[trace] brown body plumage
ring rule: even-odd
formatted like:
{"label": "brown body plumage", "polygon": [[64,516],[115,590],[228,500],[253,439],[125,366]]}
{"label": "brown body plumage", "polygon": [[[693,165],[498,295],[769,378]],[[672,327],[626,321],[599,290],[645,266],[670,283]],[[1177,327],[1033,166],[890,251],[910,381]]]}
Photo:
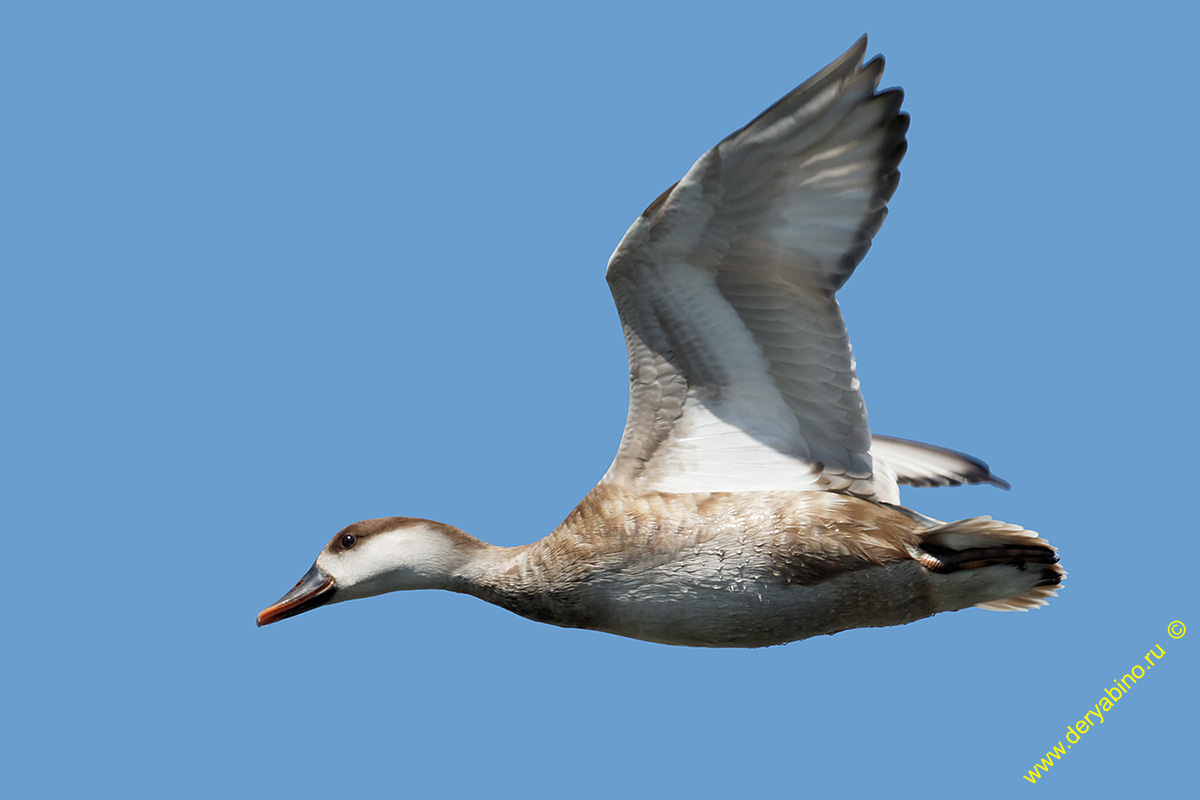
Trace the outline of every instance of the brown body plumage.
{"label": "brown body plumage", "polygon": [[[530,545],[506,549],[478,542],[479,551],[446,588],[472,594],[528,618],[567,627],[583,627],[667,644],[752,647],[776,644],[852,628],[896,625],[983,602],[982,591],[996,601],[1024,588],[1013,601],[1015,608],[1037,606],[1062,579],[1052,547],[1030,532],[988,520],[977,521],[999,547],[986,555],[969,576],[941,554],[944,525],[901,508],[828,492],[638,494],[600,486],[588,495],[552,534]],[[974,548],[964,548],[961,558],[971,559]]]}

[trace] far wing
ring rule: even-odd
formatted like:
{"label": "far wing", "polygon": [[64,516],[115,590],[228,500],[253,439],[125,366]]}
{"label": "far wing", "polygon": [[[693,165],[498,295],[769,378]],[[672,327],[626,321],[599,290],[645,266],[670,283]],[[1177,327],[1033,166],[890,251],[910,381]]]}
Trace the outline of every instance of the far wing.
{"label": "far wing", "polygon": [[1010,484],[992,473],[986,463],[974,457],[957,451],[913,441],[875,434],[872,438],[871,454],[876,467],[882,462],[892,469],[899,484],[922,487],[988,483],[1009,490]]}

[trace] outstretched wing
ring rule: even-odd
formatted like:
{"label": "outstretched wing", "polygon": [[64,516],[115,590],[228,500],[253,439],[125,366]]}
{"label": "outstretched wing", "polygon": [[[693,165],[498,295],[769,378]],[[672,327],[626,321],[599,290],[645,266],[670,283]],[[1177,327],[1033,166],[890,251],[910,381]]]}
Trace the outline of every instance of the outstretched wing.
{"label": "outstretched wing", "polygon": [[886,204],[897,187],[909,118],[900,112],[900,90],[877,91],[884,63],[877,58],[864,65],[865,37],[842,56],[701,157],[682,179],[655,201],[630,228],[610,259],[607,276],[625,331],[631,379],[629,414],[619,452],[602,482],[667,492],[825,489],[887,499],[897,495],[894,476],[873,475],[870,433],[849,340],[835,295],[864,256],[886,215]]}

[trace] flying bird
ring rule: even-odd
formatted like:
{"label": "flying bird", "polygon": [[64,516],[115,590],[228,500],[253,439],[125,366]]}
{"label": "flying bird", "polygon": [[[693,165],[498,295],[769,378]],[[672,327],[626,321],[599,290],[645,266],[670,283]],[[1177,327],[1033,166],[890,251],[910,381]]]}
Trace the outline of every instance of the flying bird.
{"label": "flying bird", "polygon": [[1008,488],[981,460],[944,448],[871,433],[847,333],[835,294],[867,253],[897,187],[909,121],[899,89],[879,90],[883,58],[864,62],[865,36],[847,52],[706,153],[634,221],[608,262],[607,279],[624,329],[630,372],[630,409],[618,452],[603,478],[556,529],[542,540],[515,548],[488,544],[453,526],[419,518],[391,517],[356,522],[335,534],[297,585],[256,617],[260,627],[332,603],[402,590],[441,589],[473,595],[533,620],[674,645],[759,648],[853,628],[896,625],[972,606],[1006,611],[1044,606],[1064,577],[1054,548],[1032,531],[985,516],[944,523],[899,505],[899,485],[938,486],[985,482]]}

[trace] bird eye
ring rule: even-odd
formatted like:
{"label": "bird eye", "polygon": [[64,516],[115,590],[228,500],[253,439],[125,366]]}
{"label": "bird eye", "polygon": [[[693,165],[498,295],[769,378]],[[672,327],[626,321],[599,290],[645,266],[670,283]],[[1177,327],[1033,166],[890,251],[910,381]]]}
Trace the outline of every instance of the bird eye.
{"label": "bird eye", "polygon": [[357,537],[352,534],[344,534],[340,540],[340,544],[343,549],[348,549],[353,547],[357,541]]}

